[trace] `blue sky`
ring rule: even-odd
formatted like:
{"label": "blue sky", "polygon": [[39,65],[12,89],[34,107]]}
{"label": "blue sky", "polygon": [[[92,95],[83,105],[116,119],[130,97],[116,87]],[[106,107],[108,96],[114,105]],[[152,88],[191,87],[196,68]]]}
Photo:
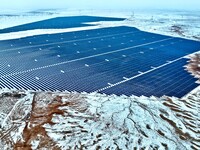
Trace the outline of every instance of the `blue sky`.
{"label": "blue sky", "polygon": [[0,0],[1,4],[0,5],[0,9],[31,9],[52,8],[86,8],[93,9],[91,8],[98,9],[133,9],[137,8],[144,9],[148,8],[150,9],[154,8],[165,9],[179,9],[200,10],[200,0],[169,0],[165,1],[159,0]]}

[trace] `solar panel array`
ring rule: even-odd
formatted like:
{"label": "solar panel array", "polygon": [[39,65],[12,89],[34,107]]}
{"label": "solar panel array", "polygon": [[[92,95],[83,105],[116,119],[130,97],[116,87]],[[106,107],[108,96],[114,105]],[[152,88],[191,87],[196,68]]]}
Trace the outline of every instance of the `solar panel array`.
{"label": "solar panel array", "polygon": [[93,24],[89,24],[89,23],[103,21],[122,21],[125,19],[123,18],[117,18],[107,17],[89,16],[71,16],[69,17],[58,17],[50,19],[40,21],[26,24],[21,25],[8,28],[2,29],[0,29],[0,33],[5,33],[22,31],[38,29],[59,29],[72,28],[79,27],[94,26]]}
{"label": "solar panel array", "polygon": [[182,67],[187,64],[187,60],[184,56],[200,50],[200,42],[145,32],[141,31],[135,28],[122,26],[120,27],[115,27],[81,31],[58,34],[34,36],[20,39],[4,41],[0,41],[0,88],[6,88],[26,89],[37,90],[65,91],[92,92],[96,91],[101,93],[121,95],[135,95],[139,96],[143,95],[148,96],[154,95],[159,96],[165,95],[181,97],[199,85],[195,83],[196,80]]}

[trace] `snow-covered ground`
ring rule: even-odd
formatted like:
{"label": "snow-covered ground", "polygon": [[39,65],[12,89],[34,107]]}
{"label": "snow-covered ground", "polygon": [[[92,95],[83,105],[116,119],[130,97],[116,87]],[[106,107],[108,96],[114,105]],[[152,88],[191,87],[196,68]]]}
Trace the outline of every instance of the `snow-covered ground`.
{"label": "snow-covered ground", "polygon": [[[190,94],[187,98],[181,99],[165,97],[160,98],[152,97],[135,97],[117,96],[113,95],[109,96],[96,93],[86,94],[88,93],[30,93],[21,91],[21,95],[17,95],[12,92],[0,94],[0,103],[10,98],[18,97],[18,101],[12,105],[10,113],[1,118],[3,123],[0,129],[0,149],[22,149],[24,148],[37,150],[40,149],[92,149],[121,149],[125,150],[138,149],[158,149],[162,150],[167,149],[174,149],[187,150],[200,148],[200,104],[199,99],[196,94]],[[3,111],[10,108],[4,107]]]}
{"label": "snow-covered ground", "polygon": [[[188,150],[193,149],[200,149],[200,88],[198,88],[181,99],[173,97],[163,97],[159,98],[153,97],[138,97],[134,96],[130,97],[123,96],[107,95],[95,93],[71,93],[67,92],[61,93],[44,93],[42,92],[36,93],[29,91],[12,91],[5,89],[0,91],[0,149],[4,150],[17,149],[65,149],[121,149],[125,150],[136,149],[157,149],[161,150],[168,149]],[[88,15],[100,16],[119,17],[128,18],[124,21],[118,22],[107,22],[93,23],[97,26],[83,28],[36,30],[12,33],[0,34],[0,39],[10,39],[48,33],[56,33],[72,31],[123,25],[133,26],[145,31],[174,36],[199,40],[200,34],[200,12],[170,11],[164,11],[158,10],[154,11],[128,10],[119,11],[109,10],[98,11],[94,10],[41,10],[39,11],[19,12],[1,11],[0,24],[1,29],[9,27],[61,16]],[[199,66],[200,58],[198,54],[191,56],[191,61],[187,68],[194,76],[199,77]]]}

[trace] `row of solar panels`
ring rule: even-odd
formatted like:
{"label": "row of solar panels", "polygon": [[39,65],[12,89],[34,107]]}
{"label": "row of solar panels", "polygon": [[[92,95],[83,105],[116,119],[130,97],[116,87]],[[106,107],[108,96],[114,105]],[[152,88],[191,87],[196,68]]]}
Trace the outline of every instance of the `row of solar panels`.
{"label": "row of solar panels", "polygon": [[[92,92],[106,87],[110,88],[100,91],[103,93],[113,94],[122,95],[120,94],[130,95],[134,94],[139,96],[144,95],[148,96],[153,95],[159,96],[166,95],[181,97],[197,86],[194,78],[185,71],[183,67],[186,63],[185,59],[176,62],[126,82],[112,87],[112,85],[147,71],[171,61],[197,51],[200,47],[200,43],[195,41],[169,37],[140,31],[134,28],[126,27],[115,27],[109,28],[51,35],[44,35],[25,38],[18,40],[0,41],[0,45],[4,48],[0,50],[0,66],[1,68],[0,73],[1,87],[30,89],[37,90],[62,90],[84,92]],[[48,39],[48,41],[41,41],[41,39]],[[14,45],[13,48],[9,48],[10,45]],[[97,35],[98,32],[102,35]],[[90,39],[85,39],[90,36]]]}

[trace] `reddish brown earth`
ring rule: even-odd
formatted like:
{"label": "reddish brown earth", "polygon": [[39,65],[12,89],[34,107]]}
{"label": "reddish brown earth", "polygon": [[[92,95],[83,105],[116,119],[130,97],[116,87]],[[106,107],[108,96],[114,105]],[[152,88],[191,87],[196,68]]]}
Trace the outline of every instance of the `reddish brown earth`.
{"label": "reddish brown earth", "polygon": [[195,54],[189,57],[191,58],[189,61],[188,65],[186,67],[187,69],[191,74],[199,79],[200,79],[200,54]]}
{"label": "reddish brown earth", "polygon": [[[26,125],[23,132],[23,138],[24,142],[18,142],[14,145],[14,149],[17,150],[27,150],[31,149],[31,141],[37,139],[39,136],[40,138],[40,147],[38,148],[48,148],[50,147],[54,149],[55,150],[60,149],[54,145],[56,144],[48,137],[48,136],[43,126],[45,123],[53,124],[52,121],[51,121],[54,114],[61,115],[62,115],[65,113],[57,108],[64,105],[69,105],[67,104],[62,104],[61,99],[59,96],[54,97],[50,97],[50,94],[38,94],[40,95],[35,95],[33,101],[32,105],[32,109],[31,114],[29,120],[27,120]],[[52,102],[47,105],[42,106],[42,107],[37,103],[40,98],[47,98]]]}

